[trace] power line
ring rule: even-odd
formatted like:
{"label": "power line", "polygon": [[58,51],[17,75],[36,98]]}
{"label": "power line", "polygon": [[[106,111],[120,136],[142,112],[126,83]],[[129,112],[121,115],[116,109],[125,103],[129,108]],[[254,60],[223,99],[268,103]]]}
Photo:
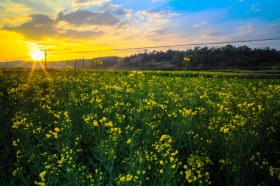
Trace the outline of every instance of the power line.
{"label": "power line", "polygon": [[6,61],[12,61],[26,59],[31,58],[29,57],[24,56],[24,57],[11,58],[2,60],[0,60],[1,61],[5,62]]}
{"label": "power line", "polygon": [[137,50],[152,49],[163,48],[176,47],[193,46],[210,45],[226,44],[243,43],[257,42],[264,41],[271,41],[280,40],[280,38],[266,38],[264,39],[259,39],[247,40],[229,41],[217,42],[199,43],[194,43],[175,45],[171,45],[153,46],[140,47],[128,48],[121,48],[102,50],[82,51],[63,52],[51,53],[54,54],[71,53],[92,53],[99,52],[114,51],[118,51],[133,50]]}
{"label": "power line", "polygon": [[[165,48],[174,48],[179,47],[194,46],[213,45],[227,44],[242,43],[262,42],[267,41],[273,41],[280,40],[280,37],[277,38],[268,38],[260,39],[244,40],[230,41],[216,42],[198,43],[194,43],[175,45],[171,45],[151,46],[142,47],[122,48],[110,49],[102,50],[82,51],[73,51],[69,52],[65,51],[66,52],[61,51],[61,52],[55,52],[59,50],[44,50],[45,52],[45,68],[46,66],[46,57],[47,53],[46,52],[48,51],[49,54],[68,54],[73,53],[80,54],[78,53],[84,54],[89,53],[87,54],[99,52],[118,51],[138,50],[152,49]],[[0,61],[10,61],[21,60],[29,58],[30,57],[20,57],[16,58],[13,58],[1,60]],[[56,51],[54,52],[51,51]]]}
{"label": "power line", "polygon": [[280,45],[280,42],[274,42],[276,43],[269,42],[271,43],[259,43],[254,45],[257,46],[264,46],[271,45],[269,46],[274,45]]}

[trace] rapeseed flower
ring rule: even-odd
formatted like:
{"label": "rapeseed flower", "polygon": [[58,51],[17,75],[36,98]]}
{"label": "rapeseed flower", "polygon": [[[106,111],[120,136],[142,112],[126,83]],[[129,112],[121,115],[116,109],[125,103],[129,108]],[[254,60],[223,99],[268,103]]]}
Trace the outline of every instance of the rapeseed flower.
{"label": "rapeseed flower", "polygon": [[57,133],[61,131],[58,127],[55,127],[54,131]]}
{"label": "rapeseed flower", "polygon": [[127,141],[127,144],[131,144],[132,141],[130,137]]}
{"label": "rapeseed flower", "polygon": [[95,127],[99,126],[98,122],[95,120],[93,122],[93,126]]}
{"label": "rapeseed flower", "polygon": [[44,171],[40,173],[39,176],[43,183],[44,181],[45,183],[45,179],[46,171]]}
{"label": "rapeseed flower", "polygon": [[58,133],[54,132],[52,133],[55,139],[59,138],[58,137]]}
{"label": "rapeseed flower", "polygon": [[113,125],[113,123],[111,121],[106,123],[103,125],[106,127],[112,127]]}

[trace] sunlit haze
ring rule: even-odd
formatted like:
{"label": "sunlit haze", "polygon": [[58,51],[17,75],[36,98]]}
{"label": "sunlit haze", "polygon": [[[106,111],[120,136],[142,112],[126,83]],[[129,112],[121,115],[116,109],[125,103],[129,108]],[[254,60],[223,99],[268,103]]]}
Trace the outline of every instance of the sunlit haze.
{"label": "sunlit haze", "polygon": [[43,59],[44,58],[44,54],[40,51],[35,51],[31,53],[30,52],[30,56],[31,56],[33,60],[38,61]]}
{"label": "sunlit haze", "polygon": [[[271,38],[276,38],[280,36],[280,17],[279,10],[280,4],[279,0],[200,0],[85,0],[71,0],[59,1],[51,0],[47,1],[43,0],[0,0],[0,60],[16,59],[33,60],[39,60],[43,56],[30,55],[33,51],[48,50],[48,60],[65,60],[85,57],[90,58],[100,56],[124,56],[128,54],[143,51],[121,50],[111,50],[125,48],[188,44],[189,43],[202,43]],[[257,43],[248,43],[253,47],[268,47],[280,49],[279,41],[269,41]],[[187,48],[182,47],[174,49],[183,50]]]}

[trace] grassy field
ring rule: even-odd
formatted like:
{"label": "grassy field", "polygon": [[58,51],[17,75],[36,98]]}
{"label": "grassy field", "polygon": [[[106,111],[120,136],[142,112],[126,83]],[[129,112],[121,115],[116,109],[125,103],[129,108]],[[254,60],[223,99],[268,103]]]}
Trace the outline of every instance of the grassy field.
{"label": "grassy field", "polygon": [[1,162],[0,167],[0,185],[192,185],[278,185],[280,180],[280,122],[280,78],[257,78],[226,73],[222,75],[218,73],[210,75],[206,73],[191,75],[179,72],[107,72],[65,71],[61,70],[46,73],[22,71],[0,72],[0,120],[1,124],[0,139]]}

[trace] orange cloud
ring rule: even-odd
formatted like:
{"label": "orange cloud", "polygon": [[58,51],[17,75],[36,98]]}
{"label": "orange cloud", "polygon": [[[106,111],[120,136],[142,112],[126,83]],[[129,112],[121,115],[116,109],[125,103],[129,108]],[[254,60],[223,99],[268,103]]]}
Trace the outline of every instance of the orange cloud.
{"label": "orange cloud", "polygon": [[23,4],[11,2],[9,2],[5,4],[4,7],[2,7],[0,6],[1,15],[0,13],[0,27],[5,26],[3,25],[15,26],[19,25],[28,21],[31,19],[29,15],[32,10],[33,9]]}

